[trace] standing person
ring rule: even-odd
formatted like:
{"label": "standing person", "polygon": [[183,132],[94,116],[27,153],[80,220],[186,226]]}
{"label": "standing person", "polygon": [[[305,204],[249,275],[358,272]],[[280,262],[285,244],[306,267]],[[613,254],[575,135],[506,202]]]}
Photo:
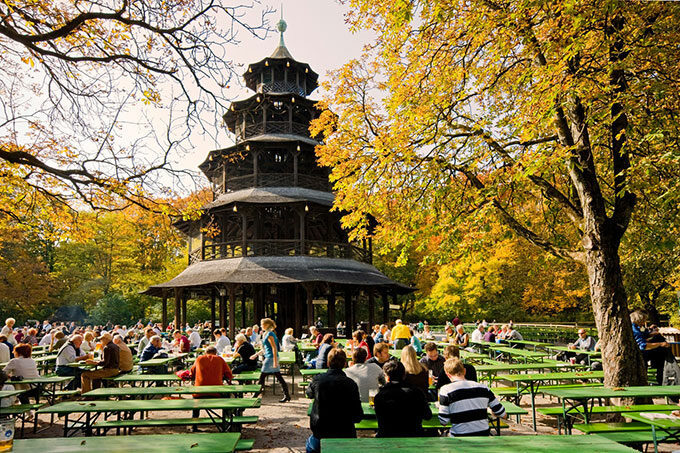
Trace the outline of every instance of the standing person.
{"label": "standing person", "polygon": [[[279,347],[277,337],[274,331],[276,324],[269,318],[263,318],[260,323],[264,334],[262,341],[263,347],[260,353],[264,355],[259,385],[263,386],[267,375],[273,374],[281,385],[284,395],[280,401],[282,404],[291,400],[287,384],[283,378],[279,366],[278,351]],[[254,354],[250,359],[254,359],[257,354]]]}
{"label": "standing person", "polygon": [[[230,367],[222,358],[217,355],[217,350],[215,346],[208,346],[204,354],[198,357],[190,370],[194,385],[201,386],[222,385],[225,379],[229,384],[233,376]],[[219,398],[220,394],[194,394],[192,398]],[[194,419],[200,417],[200,409],[194,409],[192,415]],[[198,431],[197,425],[193,425],[192,431]]]}
{"label": "standing person", "polygon": [[497,417],[508,418],[504,408],[489,388],[483,384],[465,380],[465,369],[460,359],[451,358],[446,361],[444,369],[451,382],[439,389],[439,419],[442,424],[451,424],[449,435],[453,437],[470,436],[490,436],[487,412],[488,407]]}
{"label": "standing person", "polygon": [[91,360],[86,362],[100,367],[100,369],[87,371],[83,372],[81,376],[82,384],[82,394],[85,394],[94,388],[98,388],[101,379],[105,377],[117,376],[120,372],[119,366],[120,360],[120,349],[112,341],[112,336],[108,333],[103,333],[100,339],[103,349],[103,359],[98,362]]}
{"label": "standing person", "polygon": [[81,379],[82,369],[78,367],[68,366],[78,361],[92,359],[91,355],[87,353],[83,354],[80,349],[84,338],[80,335],[73,335],[70,340],[59,349],[56,360],[56,368],[55,373],[59,376],[72,376],[75,378],[70,381],[66,387],[67,390],[74,390],[81,387]]}
{"label": "standing person", "polygon": [[134,363],[133,356],[132,352],[123,339],[120,335],[115,335],[113,338],[113,342],[119,349],[119,365],[120,373],[129,373],[133,368]]}
{"label": "standing person", "polygon": [[[32,346],[27,344],[19,344],[14,347],[14,358],[10,360],[4,368],[4,370],[9,376],[20,377],[27,379],[40,377],[35,360],[31,357],[32,353]],[[34,388],[17,396],[22,404],[29,404],[29,395],[37,399],[39,389]],[[26,384],[15,384],[16,389],[24,389],[28,387]]]}
{"label": "standing person", "polygon": [[424,395],[427,394],[429,386],[429,375],[427,367],[419,362],[414,348],[409,345],[404,347],[401,352],[401,362],[405,369],[406,373],[403,380],[406,383],[421,390]]}
{"label": "standing person", "polygon": [[231,352],[231,344],[229,339],[225,334],[224,336],[220,329],[215,329],[213,333],[215,340],[215,346],[217,354],[221,355],[225,352]]}
{"label": "standing person", "polygon": [[7,337],[7,341],[13,346],[17,344],[17,343],[14,337],[15,332],[14,331],[14,326],[16,322],[14,318],[10,317],[6,319],[5,324],[0,332],[0,335],[3,335]]}
{"label": "standing person", "polygon": [[241,363],[232,370],[233,374],[239,374],[243,372],[254,371],[257,369],[256,351],[252,345],[248,341],[246,335],[240,333],[236,335],[235,339],[234,352],[233,357],[236,358],[241,357]]}
{"label": "standing person", "polygon": [[393,345],[394,349],[400,351],[406,346],[411,343],[409,342],[411,337],[408,326],[404,325],[401,319],[397,319],[391,333],[391,338]]}
{"label": "standing person", "polygon": [[352,359],[353,365],[344,370],[345,374],[357,384],[359,391],[361,402],[369,402],[369,391],[373,390],[377,391],[385,382],[384,374],[381,367],[374,363],[366,363],[367,354],[364,348],[358,348],[354,350]]}
{"label": "standing person", "polygon": [[374,401],[376,417],[378,422],[378,429],[376,437],[415,437],[424,436],[422,422],[431,418],[432,414],[430,407],[423,392],[404,381],[406,371],[402,363],[394,361],[387,364],[382,368],[388,381],[379,391],[375,397]]}
{"label": "standing person", "polygon": [[343,369],[346,365],[346,355],[343,349],[332,349],[329,354],[328,360],[329,368],[326,373],[315,376],[306,390],[307,396],[313,399],[312,410],[310,416],[310,428],[313,434],[306,440],[306,453],[320,453],[320,440],[326,438],[356,438],[355,423],[360,422],[363,416],[363,412],[357,384],[345,375]]}

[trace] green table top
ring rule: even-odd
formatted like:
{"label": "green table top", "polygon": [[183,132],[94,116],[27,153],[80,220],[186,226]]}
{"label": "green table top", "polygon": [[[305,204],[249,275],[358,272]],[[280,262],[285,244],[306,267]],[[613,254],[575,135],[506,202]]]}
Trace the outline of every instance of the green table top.
{"label": "green table top", "polygon": [[259,379],[261,375],[261,371],[251,371],[247,372],[243,372],[238,374],[234,374],[232,380],[233,381],[255,381]]}
{"label": "green table top", "polygon": [[282,365],[289,365],[294,364],[296,360],[295,357],[295,353],[294,351],[290,351],[288,352],[279,352],[278,355],[279,363]]}
{"label": "green table top", "polygon": [[299,373],[303,376],[312,376],[316,375],[323,374],[329,370],[327,369],[301,369]]}
{"label": "green table top", "polygon": [[38,413],[51,413],[62,414],[96,412],[148,411],[160,411],[206,409],[240,409],[260,407],[260,398],[207,398],[205,399],[185,399],[163,400],[156,399],[144,400],[133,400],[113,401],[109,400],[97,401],[86,401],[64,402],[39,409]]}
{"label": "green table top", "polygon": [[[520,407],[509,401],[501,401],[501,403],[506,410],[507,415],[524,415],[528,413],[528,412]],[[366,402],[362,402],[362,407],[364,415],[364,418],[375,418],[375,411],[373,406]],[[438,412],[438,408],[436,402],[431,402],[430,405],[431,411],[435,417]],[[313,404],[313,400],[308,407],[307,416],[311,415]]]}
{"label": "green table top", "polygon": [[[647,418],[644,413],[626,413],[624,417],[630,418],[633,420],[653,425],[657,428],[664,430],[675,431],[680,430],[680,418],[676,417],[672,419],[654,419],[654,420]],[[652,411],[655,413],[671,414],[672,411]]]}
{"label": "green table top", "polygon": [[512,356],[531,357],[544,357],[550,354],[546,352],[538,351],[532,351],[501,346],[494,346],[489,348]]}
{"label": "green table top", "polygon": [[20,390],[8,390],[0,391],[0,399],[5,398],[12,397],[23,393],[27,391],[28,390],[22,389]]}
{"label": "green table top", "polygon": [[128,374],[122,375],[111,378],[106,378],[117,382],[158,382],[179,381],[181,380],[177,375],[173,374],[133,374]]}
{"label": "green table top", "polygon": [[164,365],[180,360],[189,355],[188,353],[182,353],[172,356],[172,355],[166,358],[162,358],[152,359],[138,363],[138,365],[144,367],[149,366],[153,366]]}
{"label": "green table top", "polygon": [[592,379],[604,379],[604,371],[571,371],[569,372],[539,373],[525,374],[500,375],[500,378],[506,380],[514,382],[535,382],[557,380],[569,380]]}
{"label": "green table top", "polygon": [[240,433],[203,433],[199,434],[161,434],[126,436],[107,436],[95,437],[16,439],[13,445],[12,453],[31,453],[40,452],[61,453],[84,452],[130,453],[136,451],[191,453],[233,452],[240,437]]}
{"label": "green table top", "polygon": [[8,381],[9,384],[55,384],[64,383],[68,382],[74,378],[71,376],[42,376],[38,378],[25,378],[20,381]]}
{"label": "green table top", "polygon": [[544,346],[542,347],[552,346],[552,344],[543,342],[524,340],[505,340],[509,343],[515,344],[519,344],[533,346]]}
{"label": "green table top", "polygon": [[231,394],[254,393],[262,391],[260,385],[222,385],[200,386],[188,385],[190,386],[158,387],[140,387],[100,388],[89,392],[83,395],[87,397],[96,397],[100,398],[128,396],[147,396],[170,395],[193,394]]}
{"label": "green table top", "polygon": [[577,349],[572,349],[567,346],[554,346],[550,345],[552,346],[546,346],[546,349],[551,350],[558,351],[573,352],[579,354],[584,354],[592,356],[597,356],[601,355],[601,351],[593,351]]}
{"label": "green table top", "polygon": [[633,387],[627,387],[617,390],[605,387],[589,387],[565,389],[554,389],[543,391],[544,394],[567,399],[616,398],[645,397],[655,397],[680,396],[680,386],[635,386]]}
{"label": "green table top", "polygon": [[516,371],[515,370],[521,371],[547,369],[576,368],[576,366],[566,362],[562,364],[558,363],[548,363],[544,362],[542,363],[518,364],[510,364],[506,363],[500,364],[492,364],[475,366],[475,369],[480,372]]}
{"label": "green table top", "polygon": [[518,451],[525,453],[549,452],[554,453],[560,452],[571,453],[575,451],[582,453],[621,452],[633,452],[634,450],[610,440],[599,436],[578,436],[531,435],[523,436],[457,437],[391,438],[321,439],[321,450],[325,453],[343,453],[351,451],[360,451],[364,453],[382,453],[389,452],[412,453],[447,453],[453,451],[479,452]]}

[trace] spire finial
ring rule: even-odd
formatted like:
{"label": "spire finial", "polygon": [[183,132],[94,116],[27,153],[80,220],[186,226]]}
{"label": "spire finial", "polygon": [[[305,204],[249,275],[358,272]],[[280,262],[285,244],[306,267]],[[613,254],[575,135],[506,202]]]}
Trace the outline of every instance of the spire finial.
{"label": "spire finial", "polygon": [[283,4],[281,4],[281,17],[278,23],[277,24],[277,28],[280,33],[280,41],[279,46],[284,47],[285,47],[284,39],[283,35],[287,28],[287,24],[283,18]]}

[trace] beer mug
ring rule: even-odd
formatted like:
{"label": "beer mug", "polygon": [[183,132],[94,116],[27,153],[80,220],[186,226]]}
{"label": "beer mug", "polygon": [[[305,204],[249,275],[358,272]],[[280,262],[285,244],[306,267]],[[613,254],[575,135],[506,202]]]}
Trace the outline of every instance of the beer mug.
{"label": "beer mug", "polygon": [[377,393],[377,389],[369,389],[368,395],[369,397],[369,404],[372,408],[374,405],[374,399]]}
{"label": "beer mug", "polygon": [[13,446],[13,441],[15,429],[15,420],[12,418],[6,418],[4,419],[0,419],[0,452],[11,451]]}

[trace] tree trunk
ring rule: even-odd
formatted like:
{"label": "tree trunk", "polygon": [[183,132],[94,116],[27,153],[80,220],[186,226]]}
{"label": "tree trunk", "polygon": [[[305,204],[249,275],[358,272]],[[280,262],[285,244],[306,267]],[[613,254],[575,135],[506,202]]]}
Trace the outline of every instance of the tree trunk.
{"label": "tree trunk", "polygon": [[609,387],[640,385],[646,385],[647,381],[642,355],[634,340],[627,302],[626,292],[623,283],[618,252],[618,240],[614,238],[603,238],[600,242],[598,247],[592,247],[586,250],[586,265],[589,277],[591,297],[596,324],[598,329],[605,376],[605,385]]}

